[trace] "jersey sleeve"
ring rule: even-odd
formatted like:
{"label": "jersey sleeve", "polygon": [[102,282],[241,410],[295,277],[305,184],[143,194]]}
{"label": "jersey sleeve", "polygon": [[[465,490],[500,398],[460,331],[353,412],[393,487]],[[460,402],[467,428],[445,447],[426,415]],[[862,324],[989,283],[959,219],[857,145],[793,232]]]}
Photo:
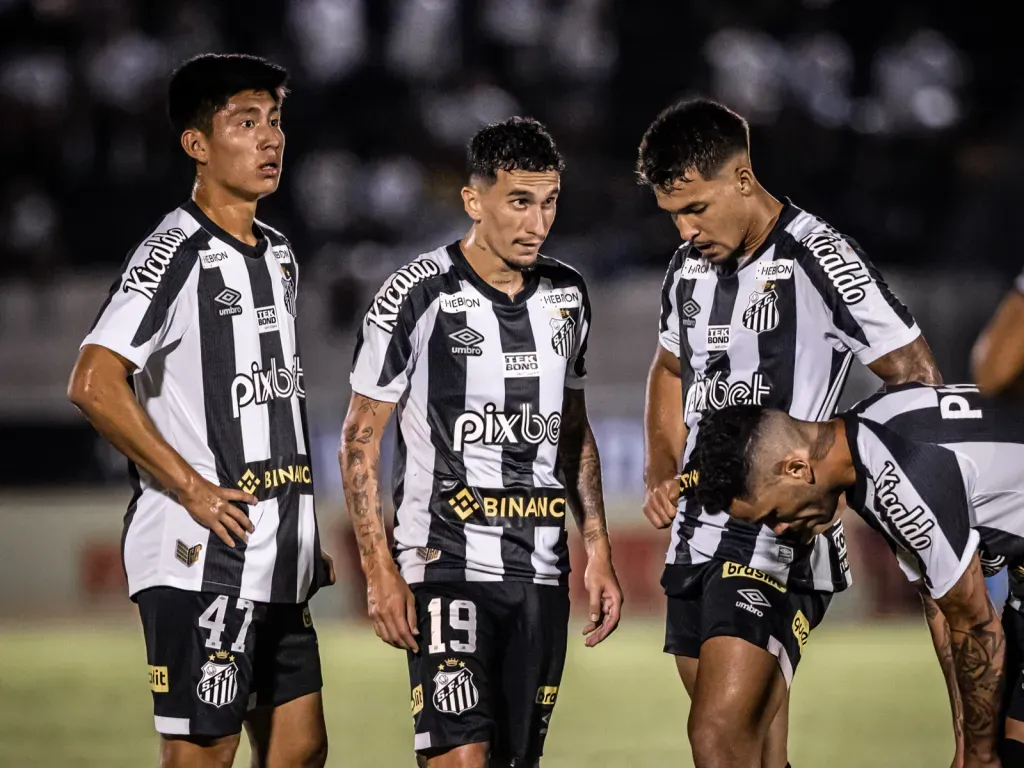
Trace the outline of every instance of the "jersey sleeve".
{"label": "jersey sleeve", "polygon": [[566,368],[565,384],[567,388],[580,390],[584,389],[587,376],[586,361],[587,346],[592,319],[592,309],[588,291],[585,284],[581,282],[582,304],[580,314],[580,327],[574,344],[573,351]]}
{"label": "jersey sleeve", "polygon": [[129,255],[81,346],[93,344],[105,347],[133,363],[138,369],[142,369],[154,353],[181,339],[190,325],[191,309],[195,294],[195,276],[199,253],[182,229],[173,227],[153,234]]}
{"label": "jersey sleeve", "polygon": [[884,534],[897,556],[901,568],[912,582],[922,578],[932,597],[940,598],[956,585],[978,548],[980,537],[971,522],[974,518],[963,469],[955,453],[939,445],[905,440],[884,427],[859,419],[857,445],[864,462],[864,479],[866,495],[856,508],[869,524]]}
{"label": "jersey sleeve", "polygon": [[681,357],[680,330],[680,309],[677,305],[678,299],[678,288],[682,273],[681,265],[685,249],[680,248],[675,253],[668,267],[663,283],[661,294],[661,309],[659,327],[659,343],[668,351],[677,357]]}
{"label": "jersey sleeve", "polygon": [[[414,287],[420,279],[421,270],[413,268],[414,262],[392,274],[374,297],[358,332],[350,383],[353,392],[381,402],[397,403],[405,392],[425,340],[423,316],[430,306],[422,292],[414,292]],[[430,267],[436,272],[436,264],[429,262]]]}
{"label": "jersey sleeve", "polygon": [[852,351],[863,364],[868,365],[881,357],[914,341],[921,332],[908,308],[897,298],[878,271],[855,241],[840,235],[828,226],[816,228],[799,241],[805,248],[798,261],[812,288],[818,295],[831,322],[828,334],[841,346]]}

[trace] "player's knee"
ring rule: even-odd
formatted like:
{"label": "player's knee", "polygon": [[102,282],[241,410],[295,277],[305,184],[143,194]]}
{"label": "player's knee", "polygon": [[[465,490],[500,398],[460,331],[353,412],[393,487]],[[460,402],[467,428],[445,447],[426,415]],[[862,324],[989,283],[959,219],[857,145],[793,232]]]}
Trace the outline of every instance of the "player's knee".
{"label": "player's knee", "polygon": [[427,757],[425,762],[419,763],[421,756],[417,756],[418,765],[428,768],[488,768],[488,761],[489,745],[485,743],[474,743],[460,746]]}
{"label": "player's knee", "polygon": [[160,768],[232,768],[239,740],[239,735],[218,738],[180,737],[172,738],[164,737],[161,742],[160,759]]}
{"label": "player's knee", "polygon": [[306,768],[322,768],[326,765],[328,753],[328,740],[325,732],[321,737],[309,745],[306,760],[301,764]]}
{"label": "player's knee", "polygon": [[695,706],[691,710],[688,722],[688,734],[694,762],[696,768],[735,768],[748,765],[760,765],[761,746],[755,734],[739,726],[727,710]]}

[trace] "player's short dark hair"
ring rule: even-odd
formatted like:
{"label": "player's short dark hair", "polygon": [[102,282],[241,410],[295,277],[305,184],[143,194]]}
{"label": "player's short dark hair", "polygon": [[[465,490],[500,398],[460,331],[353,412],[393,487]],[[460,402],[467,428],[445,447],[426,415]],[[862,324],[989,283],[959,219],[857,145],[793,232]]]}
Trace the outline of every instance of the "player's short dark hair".
{"label": "player's short dark hair", "polygon": [[202,54],[185,61],[171,76],[168,92],[168,113],[173,128],[179,134],[190,127],[210,134],[214,114],[225,106],[232,96],[244,90],[267,91],[281,103],[287,92],[285,87],[289,73],[282,67],[260,57],[243,54]]}
{"label": "player's short dark hair", "polygon": [[727,512],[733,500],[748,498],[751,490],[749,485],[754,456],[767,409],[757,405],[735,405],[705,414],[699,424],[696,444],[693,452],[692,467],[697,470],[699,480],[692,488],[698,502],[710,512]]}
{"label": "player's short dark hair", "polygon": [[687,173],[696,170],[704,178],[714,177],[728,159],[740,152],[749,152],[749,126],[744,118],[721,104],[707,99],[695,99],[676,103],[660,113],[646,130],[639,148],[636,170],[641,185],[668,192],[678,180],[687,180]]}
{"label": "player's short dark hair", "polygon": [[496,181],[498,170],[509,172],[516,171],[542,172],[547,171],[564,171],[564,161],[551,136],[539,121],[528,117],[512,117],[501,122],[490,124],[478,131],[468,144],[467,153],[468,173],[470,177],[478,176],[490,182]]}

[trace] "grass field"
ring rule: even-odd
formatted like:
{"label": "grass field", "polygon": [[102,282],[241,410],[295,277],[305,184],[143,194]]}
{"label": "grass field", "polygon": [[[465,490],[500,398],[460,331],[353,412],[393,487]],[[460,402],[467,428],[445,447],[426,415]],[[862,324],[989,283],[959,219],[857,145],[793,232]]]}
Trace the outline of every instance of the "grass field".
{"label": "grass field", "polygon": [[[0,633],[0,766],[135,768],[155,765],[156,744],[141,635],[130,621],[128,629],[27,629]],[[795,767],[948,766],[951,750],[944,686],[923,625],[879,625],[868,627],[823,628],[813,635],[794,685],[790,756]],[[598,649],[588,650],[574,637],[547,745],[546,768],[659,768],[691,765],[686,739],[687,702],[670,659],[660,652],[661,628],[653,623],[632,623]],[[319,627],[326,682],[325,701],[331,745],[330,767],[411,766],[412,731],[404,654],[387,648],[363,626],[322,623]],[[235,765],[247,765],[248,750],[244,748]]]}

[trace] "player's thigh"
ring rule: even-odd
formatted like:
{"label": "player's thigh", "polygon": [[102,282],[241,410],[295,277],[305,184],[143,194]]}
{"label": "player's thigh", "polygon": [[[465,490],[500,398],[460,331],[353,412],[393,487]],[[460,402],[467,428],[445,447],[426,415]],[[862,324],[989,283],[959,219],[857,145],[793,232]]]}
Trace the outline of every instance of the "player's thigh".
{"label": "player's thigh", "polygon": [[488,743],[477,742],[463,745],[440,751],[436,751],[425,754],[417,753],[417,767],[422,768],[488,768],[488,758],[490,747]]}
{"label": "player's thigh", "polygon": [[695,575],[690,581],[689,587],[684,591],[667,595],[665,637],[663,651],[674,656],[678,674],[688,694],[692,698],[695,686],[701,645],[703,640],[702,632],[703,612],[703,589],[702,580]]}
{"label": "player's thigh", "polygon": [[168,749],[184,749],[183,743],[193,740],[198,747],[214,749],[212,740],[239,735],[248,703],[253,674],[253,634],[248,630],[260,606],[228,596],[158,587],[141,592],[137,597],[144,633],[154,707],[154,723],[157,731],[175,741]]}
{"label": "player's thigh", "polygon": [[[419,632],[419,653],[407,653],[411,688],[411,707],[414,723],[414,748],[421,756],[432,759],[442,757],[459,747],[489,743],[496,728],[494,710],[501,680],[494,669],[505,639],[498,635],[494,610],[500,610],[500,593],[505,585],[496,583],[490,585],[494,594],[492,598],[483,597],[475,585],[463,583],[425,583],[412,585]],[[459,759],[458,754],[475,754],[479,747],[472,747],[446,759]]]}
{"label": "player's thigh", "polygon": [[788,729],[790,694],[788,690],[779,706],[769,728],[762,747],[762,757],[761,764],[762,768],[784,768],[788,763]]}
{"label": "player's thigh", "polygon": [[508,586],[519,594],[515,611],[505,626],[505,645],[501,673],[501,702],[498,720],[499,728],[492,746],[492,760],[509,762],[514,759],[516,765],[527,765],[540,760],[558,697],[565,661],[569,614],[569,596],[566,587],[522,583]]}
{"label": "player's thigh", "polygon": [[266,615],[256,627],[256,639],[253,660],[253,695],[250,700],[251,708],[246,718],[247,728],[253,749],[254,765],[270,768],[289,766],[317,768],[325,763],[327,751],[327,736],[322,703],[322,674],[317,635],[307,604],[274,604],[267,607]]}
{"label": "player's thigh", "polygon": [[217,738],[193,737],[172,737],[161,735],[160,756],[160,768],[232,768],[240,738],[240,734],[233,735]]}

